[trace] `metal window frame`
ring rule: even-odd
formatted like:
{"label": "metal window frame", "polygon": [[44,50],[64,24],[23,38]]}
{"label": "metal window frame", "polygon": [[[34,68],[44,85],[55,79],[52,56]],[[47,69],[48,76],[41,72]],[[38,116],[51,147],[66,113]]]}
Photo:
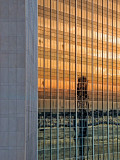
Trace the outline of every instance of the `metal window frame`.
{"label": "metal window frame", "polygon": [[91,66],[92,72],[91,70],[92,74],[92,160],[94,160],[94,89],[93,84],[94,80],[93,77],[94,79],[93,72],[93,62],[94,64],[93,55],[93,12],[94,14],[93,7],[93,0],[92,1],[92,19],[91,17],[92,23],[91,33],[92,39],[91,37],[92,41],[91,46],[92,53],[90,54],[92,54],[91,59],[92,57],[91,61],[92,59],[92,68]]}
{"label": "metal window frame", "polygon": [[64,115],[64,138],[63,136],[64,140],[64,152],[63,155],[65,160],[65,48],[64,50],[65,46],[64,48],[65,36],[64,38],[65,29],[64,25],[65,21],[65,0],[63,0],[63,101]]}
{"label": "metal window frame", "polygon": [[[113,0],[112,1],[112,110],[114,109],[113,104],[114,106],[113,101],[114,101],[113,96]],[[113,110],[112,113],[112,146],[113,156],[113,160],[114,160],[114,118],[113,120],[114,115]]]}
{"label": "metal window frame", "polygon": [[[88,0],[86,0],[86,75],[88,81]],[[88,105],[89,105],[87,102],[87,160],[88,160],[89,155],[88,154]]]}
{"label": "metal window frame", "polygon": [[107,148],[108,154],[107,152],[108,158],[108,160],[110,159],[109,145],[109,72],[108,74],[109,66],[108,62],[109,60],[109,54],[108,56],[109,53],[108,48],[109,50],[108,45],[108,12],[109,14],[108,9],[109,0],[107,0]]}
{"label": "metal window frame", "polygon": [[43,50],[44,56],[43,69],[43,73],[44,71],[43,75],[44,79],[43,77],[44,81],[44,92],[43,101],[43,105],[44,109],[43,107],[44,117],[44,121],[43,119],[44,123],[44,145],[43,149],[44,147],[43,154],[44,152],[43,159],[45,160],[45,1],[43,0],[43,24],[44,28],[43,35],[44,33],[43,37],[44,35],[44,41],[43,39],[44,43],[43,41],[44,45],[43,43],[44,52]]}
{"label": "metal window frame", "polygon": [[118,8],[118,0],[116,0],[116,101],[117,115],[117,159],[119,160],[119,144],[118,137],[119,133],[118,128],[118,96],[117,91],[118,93],[117,86],[118,79],[117,74],[117,65],[118,67],[117,55],[118,51],[117,53],[117,44],[118,46],[117,41],[117,24],[118,16],[117,18]]}
{"label": "metal window frame", "polygon": [[52,160],[52,61],[51,63],[52,59],[52,55],[51,48],[52,50],[52,45],[51,40],[52,42],[51,33],[52,35],[51,31],[52,33],[51,28],[52,23],[51,25],[52,17],[52,0],[50,0],[50,160]]}
{"label": "metal window frame", "polygon": [[[104,113],[104,96],[103,83],[103,0],[102,1],[102,112]],[[103,160],[104,160],[104,116],[103,114],[102,122],[103,120],[102,127],[102,131],[103,145]]]}
{"label": "metal window frame", "polygon": [[98,103],[99,99],[98,96],[99,98],[98,91],[99,91],[98,84],[99,84],[98,81],[98,77],[99,73],[98,69],[99,65],[98,60],[99,59],[98,56],[98,0],[97,1],[97,103],[98,117],[98,128],[97,126],[98,132],[98,160],[99,160],[99,110]]}
{"label": "metal window frame", "polygon": [[59,0],[57,0],[56,3],[56,15],[57,13],[56,22],[56,62],[57,70],[56,68],[57,80],[57,100],[56,104],[57,110],[57,160],[59,160],[59,54],[58,50],[59,36],[58,26],[59,24]]}
{"label": "metal window frame", "polygon": [[70,66],[71,62],[71,48],[70,50],[71,45],[70,40],[71,42],[71,31],[70,26],[71,28],[71,22],[70,24],[71,20],[70,22],[71,12],[71,7],[70,9],[71,5],[71,0],[69,0],[69,115],[70,113],[69,122],[70,125],[69,130],[69,137],[70,135],[69,140],[69,157],[71,160],[71,64]]}
{"label": "metal window frame", "polygon": [[77,136],[78,138],[77,131],[77,0],[75,0],[75,109],[76,121],[76,125],[75,123],[76,127],[76,137],[75,135],[76,139],[76,143],[75,141],[76,147],[76,160],[77,160],[78,153],[77,152]]}

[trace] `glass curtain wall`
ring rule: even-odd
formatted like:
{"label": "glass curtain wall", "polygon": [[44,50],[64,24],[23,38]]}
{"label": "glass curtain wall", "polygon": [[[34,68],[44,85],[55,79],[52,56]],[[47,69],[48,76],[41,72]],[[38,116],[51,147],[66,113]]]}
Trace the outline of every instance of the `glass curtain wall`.
{"label": "glass curtain wall", "polygon": [[120,144],[120,89],[120,0],[38,0],[38,94],[39,98],[38,107],[38,160],[45,160],[76,159],[87,160],[119,160],[120,158],[119,150]]}

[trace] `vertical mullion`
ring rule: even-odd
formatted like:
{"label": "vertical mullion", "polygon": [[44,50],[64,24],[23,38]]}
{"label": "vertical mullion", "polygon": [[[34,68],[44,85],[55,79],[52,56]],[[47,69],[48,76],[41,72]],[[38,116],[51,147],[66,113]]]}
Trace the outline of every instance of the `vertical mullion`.
{"label": "vertical mullion", "polygon": [[114,116],[113,109],[114,109],[113,106],[113,0],[112,1],[112,146],[113,156],[113,160],[114,160],[114,127],[113,129],[114,125],[113,122],[114,124],[113,117]]}
{"label": "vertical mullion", "polygon": [[107,0],[107,143],[108,156],[108,160],[109,160],[109,155],[110,157],[109,152],[109,72],[108,74],[109,70],[108,72],[109,67],[108,64],[109,66],[108,60],[109,56],[108,55],[109,54],[108,49],[108,1],[110,0]]}
{"label": "vertical mullion", "polygon": [[76,118],[76,160],[77,160],[77,0],[75,0],[75,108],[76,112],[75,110]]}
{"label": "vertical mullion", "polygon": [[44,63],[43,70],[44,74],[43,72],[44,80],[44,94],[43,105],[44,109],[43,107],[44,113],[44,149],[43,153],[44,151],[43,155],[44,153],[43,158],[45,160],[45,1],[43,1],[43,21],[44,31],[43,35],[44,33],[43,37],[44,35],[44,47],[43,45],[44,49]]}
{"label": "vertical mullion", "polygon": [[97,131],[98,135],[98,160],[99,160],[99,112],[98,99],[98,66],[99,68],[98,63],[98,0],[97,1],[97,103],[98,117],[98,128],[97,126],[98,132]]}
{"label": "vertical mullion", "polygon": [[71,11],[71,6],[70,8],[71,4],[71,0],[69,0],[69,112],[70,116],[69,121],[70,126],[69,129],[69,137],[70,135],[69,144],[69,157],[71,160],[71,64],[70,66],[71,62],[71,54],[70,45],[71,43],[70,42],[71,38],[70,33],[71,30],[70,29],[71,25],[70,20],[71,15],[70,17]]}
{"label": "vertical mullion", "polygon": [[64,16],[65,10],[65,6],[64,8],[65,4],[65,0],[63,0],[63,100],[64,114],[64,151],[63,156],[64,154],[64,160],[65,158],[65,57],[64,44],[65,44],[64,39],[64,22],[65,14]]}
{"label": "vertical mullion", "polygon": [[[104,99],[104,95],[103,91],[104,93],[103,88],[103,0],[102,1],[102,112],[104,113],[104,102],[103,104]],[[102,131],[103,145],[103,160],[104,160],[104,116],[103,114],[102,122],[103,120],[102,125]]]}
{"label": "vertical mullion", "polygon": [[92,68],[91,66],[92,70],[92,159],[94,160],[94,94],[93,81],[93,0],[92,1],[92,19],[91,17],[92,21],[92,28],[91,32],[92,40],[91,46],[92,54]]}
{"label": "vertical mullion", "polygon": [[[88,0],[86,0],[86,77],[88,81]],[[87,102],[87,160],[88,160],[88,113],[89,105]],[[88,87],[87,88],[88,90]],[[88,94],[88,91],[87,92]]]}
{"label": "vertical mullion", "polygon": [[[37,102],[37,127],[38,125],[37,132],[37,160],[38,160],[39,151],[40,151],[38,147],[38,145],[39,145],[41,141],[39,139],[39,130],[40,126],[39,128],[40,121],[39,110],[39,96],[38,92],[39,94],[38,87],[38,80],[37,78],[37,99],[38,97]],[[39,0],[37,2],[37,19],[38,17],[38,6]],[[37,60],[39,58],[38,55],[38,44],[37,47]],[[37,70],[37,76],[38,76],[38,67],[39,69],[38,63],[37,66],[36,72]],[[39,37],[38,36],[38,28],[37,31],[37,42]],[[25,149],[25,156],[26,154],[26,147]],[[37,22],[37,28],[38,26],[38,20]],[[9,77],[9,74],[8,75]],[[37,77],[38,78],[40,77],[38,77]],[[25,114],[26,116],[26,113]],[[28,122],[29,122],[29,121],[28,120]],[[26,136],[26,133],[25,134]],[[41,149],[41,146],[40,147]]]}
{"label": "vertical mullion", "polygon": [[57,73],[57,160],[59,160],[59,60],[58,45],[58,27],[59,13],[59,0],[57,0],[56,5],[56,15],[57,13],[56,18],[56,39],[57,37],[56,42],[56,64],[57,68],[56,73],[57,71],[56,75]]}
{"label": "vertical mullion", "polygon": [[52,78],[51,74],[52,70],[52,66],[51,59],[52,61],[51,48],[51,22],[52,20],[51,19],[52,15],[51,17],[52,11],[51,5],[52,1],[51,3],[52,0],[50,0],[50,160],[52,160]]}
{"label": "vertical mullion", "polygon": [[118,134],[119,134],[118,131],[118,106],[117,102],[118,104],[117,95],[118,97],[117,92],[117,6],[118,0],[116,0],[116,103],[117,107],[116,105],[117,109],[117,160],[119,160],[119,147]]}
{"label": "vertical mullion", "polygon": [[[80,141],[81,141],[81,138],[82,138],[82,155],[79,155],[82,156],[82,160],[83,160],[83,148],[84,146],[83,146],[83,89],[82,89],[82,96],[81,97],[82,97],[81,102],[80,102],[82,106],[80,106],[82,110],[82,113],[81,112],[82,116],[80,117],[81,118],[80,121],[82,121],[82,125],[79,125],[79,127],[81,127],[81,128],[78,129],[81,130],[82,127],[82,136],[80,137]],[[83,86],[83,77],[82,77],[82,0],[81,0],[81,82],[82,84],[81,85]],[[80,153],[81,154],[81,151],[79,151]],[[81,142],[80,142],[80,145],[81,145]],[[81,149],[81,146],[79,147]],[[82,102],[82,103],[81,102]],[[80,109],[80,108],[79,108]],[[80,133],[79,133],[80,134]],[[81,158],[81,157],[80,158]]]}

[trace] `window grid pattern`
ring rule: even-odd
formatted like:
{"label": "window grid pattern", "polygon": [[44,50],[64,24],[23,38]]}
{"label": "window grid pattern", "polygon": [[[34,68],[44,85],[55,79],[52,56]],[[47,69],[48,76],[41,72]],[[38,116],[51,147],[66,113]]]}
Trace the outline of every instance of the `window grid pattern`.
{"label": "window grid pattern", "polygon": [[83,159],[93,159],[97,160],[102,159],[119,159],[119,132],[120,124],[119,120],[120,112],[119,113],[120,103],[119,101],[120,97],[120,53],[119,55],[120,47],[120,16],[119,12],[120,8],[120,2],[116,0],[43,0],[38,0],[38,94],[39,98],[38,107],[38,158],[46,160],[47,159]]}

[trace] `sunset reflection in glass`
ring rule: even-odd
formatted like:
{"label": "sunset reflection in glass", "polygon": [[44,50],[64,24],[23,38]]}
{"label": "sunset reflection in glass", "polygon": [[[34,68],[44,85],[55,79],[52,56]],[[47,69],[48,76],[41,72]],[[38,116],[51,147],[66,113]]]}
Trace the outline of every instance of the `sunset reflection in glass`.
{"label": "sunset reflection in glass", "polygon": [[[39,159],[73,159],[79,158],[92,160],[93,156],[95,160],[102,159],[118,159],[119,155],[120,140],[119,135],[120,129],[120,123],[119,119],[120,113],[119,109],[120,107],[120,33],[120,1],[116,0],[42,0],[38,0],[38,94],[39,98],[38,105],[38,140],[39,138],[38,147]],[[77,80],[81,77],[85,77],[87,84],[87,98],[83,99],[84,98],[79,99],[77,93],[78,93],[77,84],[85,82]],[[81,147],[81,140],[79,136],[81,126],[79,124],[85,119],[80,117],[80,111],[78,104],[80,104],[80,109],[85,109],[86,113],[85,122],[87,126],[86,134],[83,139],[82,148]],[[84,94],[84,89],[81,89],[81,94]],[[81,148],[81,156],[79,151]]]}

